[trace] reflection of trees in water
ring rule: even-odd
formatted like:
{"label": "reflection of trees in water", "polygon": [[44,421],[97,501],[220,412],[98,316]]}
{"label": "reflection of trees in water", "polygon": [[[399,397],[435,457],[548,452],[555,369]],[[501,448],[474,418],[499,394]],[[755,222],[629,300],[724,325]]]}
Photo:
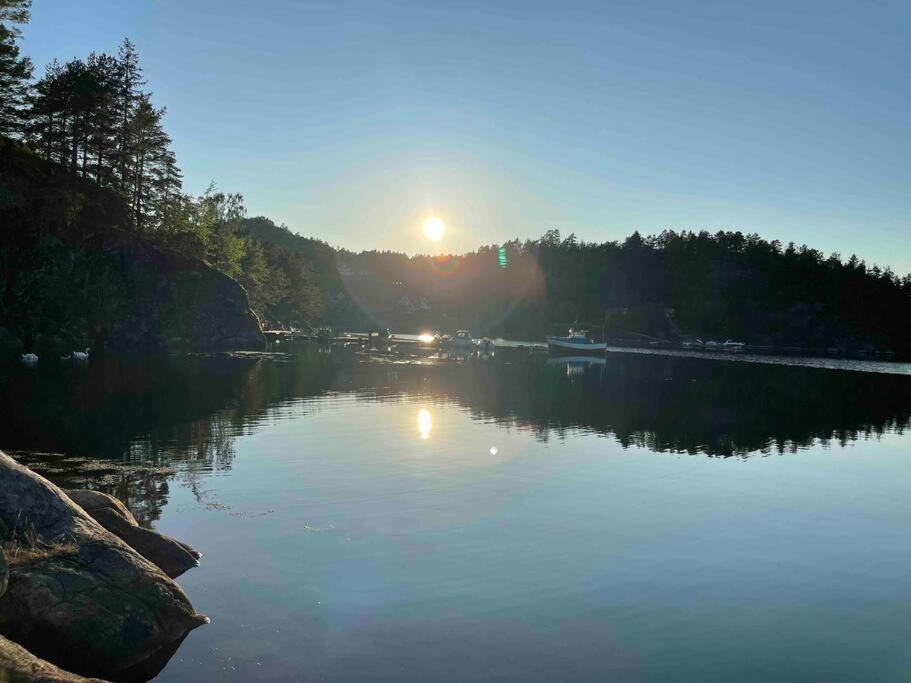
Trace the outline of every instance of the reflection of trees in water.
{"label": "reflection of trees in water", "polygon": [[[229,470],[235,457],[234,440],[270,421],[321,409],[330,393],[344,393],[365,401],[398,400],[405,396],[464,406],[472,417],[531,432],[542,442],[581,431],[609,435],[625,447],[638,446],[661,452],[700,453],[721,456],[794,451],[814,443],[842,445],[907,429],[911,412],[911,379],[907,377],[671,357],[615,354],[602,363],[548,366],[539,358],[444,363],[434,366],[386,365],[337,354],[311,354],[286,363],[251,359],[186,358],[151,361],[95,360],[86,368],[62,368],[0,379],[0,448],[28,450],[25,461],[64,486],[87,486],[110,492],[127,501],[142,524],[158,520],[174,477],[202,498],[202,481],[209,472]],[[67,456],[36,456],[34,451],[46,451]]]}
{"label": "reflection of trees in water", "polygon": [[[85,367],[65,365],[30,374],[21,373],[2,379],[0,398],[0,448],[29,450],[33,455],[22,458],[31,466],[63,486],[94,488],[116,495],[127,502],[140,523],[148,524],[158,519],[169,492],[168,483],[176,474],[192,485],[203,472],[229,469],[234,456],[234,437],[243,418],[236,405],[246,386],[256,385],[257,361],[203,358],[127,359],[98,357]],[[45,456],[34,455],[35,451],[46,452]]]}
{"label": "reflection of trees in water", "polygon": [[533,431],[538,439],[561,438],[574,431],[588,431],[612,436],[625,447],[638,446],[661,452],[700,453],[721,456],[794,451],[815,443],[845,445],[858,439],[877,438],[888,432],[904,432],[911,418],[911,377],[672,357],[615,354],[600,365],[581,362],[569,373],[566,365],[549,366],[534,358],[510,364],[478,363],[432,368],[400,368],[396,390],[464,405],[473,417]]}

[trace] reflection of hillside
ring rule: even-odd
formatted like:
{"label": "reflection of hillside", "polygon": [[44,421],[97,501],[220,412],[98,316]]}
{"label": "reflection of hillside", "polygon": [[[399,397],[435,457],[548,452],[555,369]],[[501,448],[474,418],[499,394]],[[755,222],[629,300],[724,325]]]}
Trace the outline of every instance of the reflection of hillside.
{"label": "reflection of hillside", "polygon": [[127,500],[140,522],[148,525],[158,519],[175,477],[201,496],[201,479],[209,473],[232,467],[235,438],[268,422],[321,409],[331,394],[349,394],[363,401],[383,401],[407,395],[464,406],[475,419],[491,420],[534,432],[538,439],[561,438],[571,431],[588,431],[612,436],[625,446],[643,446],[653,450],[727,456],[763,452],[789,452],[816,442],[846,442],[908,427],[911,414],[911,378],[780,366],[714,362],[691,358],[617,354],[600,363],[547,364],[536,358],[419,365],[369,363],[344,354],[311,354],[286,362],[251,359],[196,358],[93,361],[88,367],[14,374],[0,383],[0,449],[58,453],[67,457],[29,455],[26,462],[62,485],[100,488]]}
{"label": "reflection of hillside", "polygon": [[79,488],[90,487],[112,493],[128,502],[138,521],[146,526],[158,518],[168,495],[168,485],[177,470],[184,477],[187,469],[227,469],[233,457],[234,414],[224,406],[230,406],[255,373],[257,361],[226,362],[212,359],[97,358],[88,365],[41,368],[37,373],[14,373],[3,381],[0,396],[0,437],[6,448],[34,452],[24,458],[29,465],[61,485]]}
{"label": "reflection of hillside", "polygon": [[546,365],[533,358],[515,364],[477,363],[431,368],[398,367],[394,385],[372,376],[389,370],[362,368],[360,375],[361,392],[382,399],[383,392],[376,393],[376,386],[385,385],[392,392],[412,393],[460,403],[476,418],[489,419],[532,430],[543,440],[570,430],[587,430],[614,436],[624,446],[637,445],[656,450],[727,456],[766,451],[791,451],[818,441],[843,443],[907,427],[911,416],[911,378],[906,377],[743,363],[721,363],[691,358],[617,355],[602,365]]}

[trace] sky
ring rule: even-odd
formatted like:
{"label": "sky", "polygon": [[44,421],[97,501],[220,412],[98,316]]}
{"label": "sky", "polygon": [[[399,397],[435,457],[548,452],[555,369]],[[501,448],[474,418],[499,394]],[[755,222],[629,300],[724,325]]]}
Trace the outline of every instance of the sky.
{"label": "sky", "polygon": [[115,53],[124,35],[136,43],[155,104],[168,107],[165,122],[189,192],[201,193],[212,180],[223,190],[243,193],[249,215],[265,215],[297,232],[351,249],[433,250],[419,230],[429,215],[446,221],[443,250],[459,252],[517,237],[538,237],[551,227],[589,241],[621,240],[633,231],[736,229],[887,265],[900,273],[911,272],[911,2],[716,1],[483,2],[368,2],[277,0],[33,0],[32,23],[25,28],[22,46],[41,72],[49,60],[86,56],[91,51]]}

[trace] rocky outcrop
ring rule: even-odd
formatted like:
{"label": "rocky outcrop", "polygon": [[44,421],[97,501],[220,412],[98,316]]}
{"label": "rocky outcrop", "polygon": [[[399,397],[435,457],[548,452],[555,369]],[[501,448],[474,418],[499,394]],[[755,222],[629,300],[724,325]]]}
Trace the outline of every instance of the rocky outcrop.
{"label": "rocky outcrop", "polygon": [[195,612],[183,591],[158,568],[96,522],[55,486],[0,452],[0,529],[5,529],[7,543],[13,538],[28,544],[27,551],[11,563],[8,590],[0,600],[0,633],[42,658],[77,674],[122,679],[152,662],[142,673],[146,677],[168,658],[190,630],[208,621]]}
{"label": "rocky outcrop", "polygon": [[[185,255],[201,253],[200,245],[191,241],[180,252],[162,247],[135,231],[125,229],[131,224],[128,207],[119,194],[39,158],[24,146],[0,136],[0,248],[19,257],[5,264],[5,291],[29,291],[20,306],[6,306],[4,324],[10,331],[0,331],[0,356],[44,348],[60,353],[90,345],[97,352],[101,347],[129,351],[195,351],[262,350],[266,347],[259,321],[251,309],[245,289],[236,281],[197,258]],[[34,307],[43,313],[35,316]]]}
{"label": "rocky outcrop", "polygon": [[6,591],[8,584],[9,573],[8,570],[8,564],[6,560],[4,551],[0,547],[0,599]]}
{"label": "rocky outcrop", "polygon": [[129,306],[124,308],[124,315],[112,323],[104,335],[105,347],[113,350],[179,351],[263,350],[266,346],[260,322],[251,308],[246,291],[238,282],[202,261],[154,244],[125,231],[108,231],[102,236],[95,236],[89,243],[105,251],[115,261],[129,295]]}
{"label": "rocky outcrop", "polygon": [[0,682],[25,683],[104,683],[99,679],[90,679],[67,672],[35,656],[20,646],[0,636]]}
{"label": "rocky outcrop", "polygon": [[65,490],[65,493],[103,527],[125,542],[141,555],[155,564],[171,578],[176,578],[192,568],[199,566],[200,553],[191,547],[168,536],[140,527],[133,516],[124,504],[116,498],[100,492],[89,490]]}

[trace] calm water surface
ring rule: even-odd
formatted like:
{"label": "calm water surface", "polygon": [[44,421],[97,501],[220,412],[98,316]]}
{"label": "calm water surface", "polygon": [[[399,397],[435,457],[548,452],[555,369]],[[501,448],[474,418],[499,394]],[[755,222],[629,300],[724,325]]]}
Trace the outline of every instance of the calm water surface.
{"label": "calm water surface", "polygon": [[907,680],[911,675],[911,543],[911,437],[911,378],[906,375],[812,368],[661,355],[611,354],[604,363],[551,361],[517,354],[481,361],[398,364],[303,349],[293,358],[94,359],[87,367],[45,366],[10,369],[0,381],[0,446],[61,483],[99,487],[125,497],[143,523],[193,544],[205,554],[203,565],[179,579],[198,610],[212,617],[212,624],[192,632],[160,676],[161,681],[621,679],[625,680]]}

